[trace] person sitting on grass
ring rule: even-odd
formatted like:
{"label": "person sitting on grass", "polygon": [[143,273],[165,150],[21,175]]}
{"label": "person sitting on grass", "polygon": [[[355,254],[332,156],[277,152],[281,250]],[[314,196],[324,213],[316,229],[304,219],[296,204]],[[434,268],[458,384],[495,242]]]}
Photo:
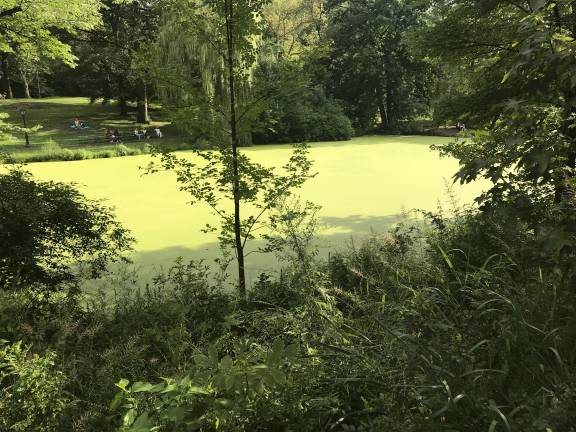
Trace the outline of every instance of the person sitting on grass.
{"label": "person sitting on grass", "polygon": [[156,126],[154,129],[154,134],[156,138],[162,138],[162,136],[163,136],[161,131],[159,127],[160,126]]}
{"label": "person sitting on grass", "polygon": [[117,129],[113,131],[112,141],[113,143],[118,144],[122,142],[120,133]]}
{"label": "person sitting on grass", "polygon": [[79,118],[75,118],[74,123],[69,127],[72,129],[80,129],[82,123]]}

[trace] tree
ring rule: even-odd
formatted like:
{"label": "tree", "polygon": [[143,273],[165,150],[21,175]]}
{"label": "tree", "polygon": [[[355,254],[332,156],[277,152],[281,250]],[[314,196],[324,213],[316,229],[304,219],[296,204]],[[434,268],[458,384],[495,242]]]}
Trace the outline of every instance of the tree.
{"label": "tree", "polygon": [[299,56],[304,51],[313,47],[321,42],[326,28],[326,21],[324,11],[324,3],[320,0],[274,0],[264,6],[262,14],[266,27],[265,33],[271,38],[275,40],[279,48],[279,56],[289,58]]}
{"label": "tree", "polygon": [[2,64],[2,90],[8,98],[13,96],[10,80],[11,81],[9,61],[10,54],[17,52],[22,45],[31,46],[45,58],[62,61],[72,67],[77,59],[72,53],[70,46],[62,41],[62,34],[74,34],[92,29],[98,24],[100,17],[99,12],[100,0],[53,0],[40,2],[33,0],[1,0],[0,5],[0,49]]}
{"label": "tree", "polygon": [[[175,170],[182,189],[190,193],[195,202],[201,201],[209,205],[221,221],[220,240],[224,250],[234,249],[238,267],[238,292],[242,300],[246,298],[245,249],[247,241],[254,237],[255,230],[262,227],[264,215],[278,204],[279,198],[289,193],[311,177],[305,146],[299,146],[283,169],[283,174],[276,174],[274,170],[253,162],[238,150],[244,139],[251,134],[253,123],[269,100],[270,94],[254,99],[250,86],[250,74],[256,58],[255,42],[260,31],[258,24],[263,1],[225,0],[213,0],[202,3],[191,0],[177,1],[159,38],[157,76],[162,77],[157,81],[164,99],[180,127],[201,135],[218,149],[214,152],[195,152],[200,161],[184,159],[168,153],[161,154],[160,168]],[[243,218],[241,212],[244,206],[256,209],[253,215]],[[153,165],[149,171],[160,169]]]}
{"label": "tree", "polygon": [[356,127],[365,130],[373,127],[377,114],[380,118],[380,128],[384,130],[393,129],[400,120],[408,119],[428,112],[429,96],[433,75],[433,69],[426,63],[412,55],[405,40],[406,33],[418,24],[420,8],[407,1],[372,0],[359,2],[339,0],[327,1],[326,13],[328,18],[327,36],[332,42],[331,51],[325,60],[328,69],[327,86],[331,95],[346,102],[347,112]]}
{"label": "tree", "polygon": [[504,1],[486,2],[460,1],[451,3],[443,1],[432,1],[422,25],[411,34],[411,45],[420,56],[432,59],[436,67],[444,73],[442,91],[436,104],[438,120],[445,121],[465,120],[469,124],[481,127],[490,125],[502,114],[505,101],[512,98],[519,90],[526,93],[539,93],[538,83],[514,81],[502,82],[502,78],[513,62],[514,53],[511,45],[516,40],[518,32],[517,23],[525,18],[528,2],[512,2]]}
{"label": "tree", "polygon": [[0,290],[38,289],[47,296],[54,291],[67,289],[73,294],[78,287],[81,271],[88,271],[88,275],[94,278],[102,274],[111,262],[121,259],[121,254],[130,249],[132,240],[127,231],[116,220],[110,210],[84,197],[70,185],[61,183],[36,181],[29,173],[18,168],[11,168],[8,173],[0,175]]}
{"label": "tree", "polygon": [[137,100],[137,123],[148,123],[148,89],[147,70],[142,68],[146,63],[141,60],[154,54],[148,50],[150,42],[155,41],[160,20],[161,7],[169,2],[162,0],[103,0],[101,9],[102,21],[100,25],[84,35],[81,42],[76,45],[76,51],[80,59],[79,69],[72,74],[79,84],[74,91],[89,95],[92,99],[102,98],[106,101],[114,98],[118,100],[118,105],[121,115],[128,116],[128,101]]}
{"label": "tree", "polygon": [[421,39],[428,41],[429,50],[441,58],[451,46],[442,42],[451,39],[454,47],[467,40],[467,48],[451,53],[463,63],[470,62],[475,55],[478,74],[471,75],[469,89],[460,96],[471,100],[479,91],[487,93],[477,98],[478,104],[469,104],[467,112],[488,128],[486,132],[477,133],[473,139],[456,141],[440,149],[445,153],[458,158],[462,167],[455,177],[464,183],[480,178],[489,179],[493,184],[489,191],[479,199],[486,209],[507,209],[517,217],[528,221],[547,247],[546,251],[573,253],[576,242],[576,227],[574,223],[576,160],[576,82],[573,78],[576,71],[576,61],[572,54],[576,46],[576,9],[573,1],[524,1],[520,2],[496,1],[481,5],[469,1],[437,2],[440,9],[423,33]]}

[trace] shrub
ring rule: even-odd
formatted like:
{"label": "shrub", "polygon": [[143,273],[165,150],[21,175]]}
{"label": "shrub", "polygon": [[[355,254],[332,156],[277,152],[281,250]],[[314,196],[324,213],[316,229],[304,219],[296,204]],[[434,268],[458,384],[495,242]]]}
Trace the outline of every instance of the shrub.
{"label": "shrub", "polygon": [[130,432],[156,430],[160,428],[175,431],[184,431],[192,429],[211,430],[216,424],[216,429],[231,430],[265,430],[278,424],[263,424],[261,415],[259,423],[253,424],[255,411],[259,412],[263,403],[269,409],[274,407],[278,389],[286,386],[290,367],[296,362],[299,349],[297,345],[286,345],[279,338],[269,347],[262,347],[247,341],[238,343],[235,352],[230,355],[219,356],[216,350],[212,349],[206,354],[197,352],[189,374],[175,378],[165,378],[163,382],[154,385],[146,382],[136,382],[130,386],[128,380],[122,380],[116,385],[121,389],[110,405],[115,409],[121,406],[122,424],[118,431]]}
{"label": "shrub", "polygon": [[331,103],[327,103],[324,107],[319,107],[311,112],[306,118],[306,131],[305,139],[309,141],[342,141],[351,139],[354,134],[351,122],[336,105],[332,105]]}
{"label": "shrub", "polygon": [[128,233],[115,219],[112,213],[97,202],[87,199],[70,185],[62,183],[37,181],[28,172],[15,168],[0,176],[0,261],[0,289],[8,290],[37,287],[48,293],[65,287],[76,288],[80,277],[79,270],[86,270],[88,277],[96,277],[104,272],[110,262],[120,259],[122,252],[129,250],[132,240]]}
{"label": "shrub", "polygon": [[260,144],[281,143],[290,143],[308,141],[323,141],[348,140],[353,136],[354,132],[350,121],[337,101],[326,96],[321,86],[312,87],[304,71],[294,63],[283,60],[271,62],[262,61],[255,72],[255,89],[257,98],[270,99],[270,94],[274,94],[273,102],[259,117],[259,125],[253,132],[253,142]]}
{"label": "shrub", "polygon": [[325,97],[319,89],[316,94],[312,94],[297,101],[284,101],[286,105],[280,105],[270,112],[266,113],[267,116],[263,122],[263,128],[253,134],[254,143],[281,143],[311,141],[338,141],[351,139],[354,133],[350,120],[345,115],[337,103],[333,100]]}
{"label": "shrub", "polygon": [[115,155],[118,156],[129,156],[142,154],[143,150],[141,149],[142,148],[146,148],[146,144],[142,144],[140,148],[133,148],[128,147],[124,144],[120,144],[116,146],[115,151]]}
{"label": "shrub", "polygon": [[31,353],[29,347],[24,347],[20,341],[10,345],[0,341],[0,413],[0,430],[20,432],[36,431],[41,432],[58,432],[62,413],[70,405],[70,400],[64,393],[64,387],[66,379],[63,373],[55,368],[54,364],[56,356],[53,352],[48,352],[43,356]]}

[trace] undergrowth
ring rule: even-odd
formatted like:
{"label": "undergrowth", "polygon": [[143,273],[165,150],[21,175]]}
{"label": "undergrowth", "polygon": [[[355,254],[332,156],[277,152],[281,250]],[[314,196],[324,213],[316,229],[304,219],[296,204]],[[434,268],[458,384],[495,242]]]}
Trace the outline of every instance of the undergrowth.
{"label": "undergrowth", "polygon": [[[576,294],[570,256],[540,260],[538,237],[523,221],[495,212],[462,211],[448,218],[435,214],[431,224],[402,225],[386,235],[375,235],[360,245],[333,253],[328,263],[317,259],[312,250],[293,255],[279,276],[264,273],[253,287],[247,304],[240,306],[226,294],[221,282],[209,277],[210,269],[201,263],[177,264],[147,287],[118,291],[113,299],[97,296],[85,308],[55,307],[46,317],[29,313],[27,294],[5,295],[0,303],[0,337],[8,340],[1,365],[6,364],[6,349],[27,349],[52,362],[64,385],[57,398],[45,397],[47,418],[58,418],[58,425],[44,424],[44,430],[143,431],[225,430],[230,431],[540,431],[567,432],[576,430]],[[29,387],[31,377],[18,371],[42,366],[37,357],[20,356],[1,368],[3,388]],[[1,403],[20,407],[23,401],[12,391],[2,392]]]}

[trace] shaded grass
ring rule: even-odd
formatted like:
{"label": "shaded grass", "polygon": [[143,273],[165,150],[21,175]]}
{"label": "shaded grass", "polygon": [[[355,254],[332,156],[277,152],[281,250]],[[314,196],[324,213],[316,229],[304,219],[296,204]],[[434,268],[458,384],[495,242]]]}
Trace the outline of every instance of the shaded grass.
{"label": "shaded grass", "polygon": [[[118,130],[125,137],[132,137],[135,126],[144,127],[161,126],[164,134],[162,145],[174,149],[190,148],[189,142],[170,123],[165,113],[160,110],[158,106],[151,106],[151,116],[153,120],[149,125],[141,125],[136,123],[135,107],[132,106],[128,116],[122,118],[115,103],[103,105],[99,102],[91,103],[88,98],[76,97],[72,98],[16,99],[0,101],[0,111],[10,114],[7,123],[22,126],[23,122],[20,112],[23,108],[26,112],[27,127],[34,129],[29,133],[30,148],[24,147],[24,136],[0,136],[0,151],[8,152],[16,162],[31,162],[90,159],[142,154],[146,152],[144,143],[127,141],[120,150],[117,145],[108,143],[105,137],[106,129]],[[88,129],[79,131],[69,128],[76,117],[88,125]]]}

